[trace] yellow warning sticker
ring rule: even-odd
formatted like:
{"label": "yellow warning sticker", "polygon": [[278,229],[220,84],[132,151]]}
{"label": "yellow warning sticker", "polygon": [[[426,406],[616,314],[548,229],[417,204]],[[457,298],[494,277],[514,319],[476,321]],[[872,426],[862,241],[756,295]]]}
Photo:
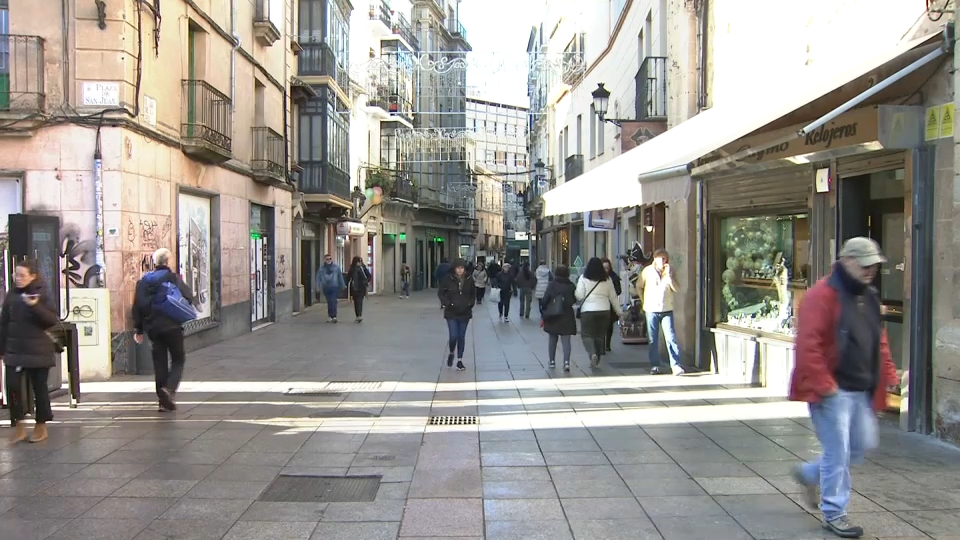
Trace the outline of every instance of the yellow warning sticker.
{"label": "yellow warning sticker", "polygon": [[925,141],[932,141],[938,139],[940,135],[940,123],[941,107],[939,106],[927,108],[925,126]]}
{"label": "yellow warning sticker", "polygon": [[941,106],[940,121],[940,138],[952,138],[954,135],[954,103],[949,103]]}

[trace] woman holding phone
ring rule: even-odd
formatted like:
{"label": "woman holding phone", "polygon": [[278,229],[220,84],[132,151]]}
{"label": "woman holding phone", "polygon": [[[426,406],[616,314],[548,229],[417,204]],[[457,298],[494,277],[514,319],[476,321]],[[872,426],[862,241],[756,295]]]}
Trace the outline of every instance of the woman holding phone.
{"label": "woman holding phone", "polygon": [[36,262],[28,258],[16,263],[14,278],[14,288],[5,298],[0,316],[0,356],[5,366],[6,393],[11,397],[9,407],[12,426],[16,429],[11,441],[20,442],[28,439],[23,423],[25,405],[21,394],[21,377],[26,377],[35,397],[35,428],[29,442],[38,442],[48,439],[46,423],[53,419],[47,384],[49,369],[55,366],[55,344],[46,331],[60,323],[53,297],[39,275]]}

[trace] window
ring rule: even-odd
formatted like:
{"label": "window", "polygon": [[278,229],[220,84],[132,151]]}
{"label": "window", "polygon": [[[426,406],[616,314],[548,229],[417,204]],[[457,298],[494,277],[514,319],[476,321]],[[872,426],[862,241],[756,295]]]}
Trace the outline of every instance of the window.
{"label": "window", "polygon": [[254,84],[254,120],[253,125],[256,127],[266,127],[265,110],[265,86],[255,79]]}
{"label": "window", "polygon": [[576,121],[576,155],[582,155],[582,130],[582,114],[577,116]]}
{"label": "window", "polygon": [[558,137],[558,155],[557,166],[559,175],[564,175],[564,137],[562,131]]}
{"label": "window", "polygon": [[593,116],[596,120],[597,128],[597,139],[596,152],[597,156],[602,155],[605,149],[605,122],[600,121],[600,119],[595,115]]}
{"label": "window", "polygon": [[564,140],[563,153],[560,159],[564,159],[570,156],[569,148],[570,144],[569,127],[565,127],[563,131],[564,136],[563,139]]}
{"label": "window", "polygon": [[498,165],[506,165],[507,159],[507,153],[504,151],[497,151],[496,154],[496,158],[495,163]]}
{"label": "window", "polygon": [[598,119],[595,112],[595,107],[591,103],[589,111],[589,119],[590,123],[589,128],[589,158],[592,159],[596,157],[597,131],[597,123]]}
{"label": "window", "polygon": [[806,213],[780,215],[772,214],[741,217],[726,217],[718,220],[718,244],[713,251],[718,255],[716,271],[719,275],[719,289],[714,291],[716,322],[768,332],[794,335],[797,309],[806,289],[809,277],[808,257],[810,244],[809,218]]}

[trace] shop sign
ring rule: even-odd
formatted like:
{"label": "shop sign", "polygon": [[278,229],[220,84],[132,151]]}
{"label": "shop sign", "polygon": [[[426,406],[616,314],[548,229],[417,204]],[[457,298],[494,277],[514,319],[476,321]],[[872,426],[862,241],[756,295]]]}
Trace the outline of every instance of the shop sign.
{"label": "shop sign", "polygon": [[362,223],[347,221],[341,221],[336,224],[336,231],[338,236],[360,237],[366,234],[366,228]]}
{"label": "shop sign", "polygon": [[875,106],[846,113],[800,138],[794,139],[769,148],[764,148],[764,144],[788,134],[798,132],[806,124],[799,124],[788,128],[741,139],[725,147],[711,156],[702,160],[698,165],[704,165],[723,156],[730,155],[752,148],[760,149],[741,160],[751,162],[765,162],[871,142],[878,140],[878,111]]}

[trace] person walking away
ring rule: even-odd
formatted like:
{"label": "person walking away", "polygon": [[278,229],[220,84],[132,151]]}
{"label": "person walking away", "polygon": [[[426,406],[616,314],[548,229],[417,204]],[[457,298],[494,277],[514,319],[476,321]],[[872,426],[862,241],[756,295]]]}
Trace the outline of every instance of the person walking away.
{"label": "person walking away", "polygon": [[487,281],[487,273],[484,267],[481,265],[474,270],[472,275],[474,282],[475,289],[476,305],[482,304],[486,289]]}
{"label": "person walking away", "polygon": [[651,366],[651,375],[664,373],[660,357],[660,334],[662,330],[670,361],[671,370],[674,375],[681,375],[685,372],[680,363],[680,350],[677,340],[674,322],[674,294],[678,291],[679,284],[669,264],[669,253],[663,249],[657,249],[653,255],[653,262],[642,270],[637,283],[646,320],[649,342],[649,359]]}
{"label": "person walking away", "polygon": [[351,293],[353,299],[356,321],[357,323],[361,323],[363,319],[363,303],[368,291],[371,275],[367,267],[359,256],[355,256],[352,260],[350,269],[348,275],[348,287]]}
{"label": "person walking away", "polygon": [[339,293],[346,288],[345,280],[339,265],[333,262],[331,254],[326,254],[324,258],[324,262],[317,271],[315,279],[316,289],[322,293],[326,300],[328,317],[328,323],[337,323]]}
{"label": "person walking away", "polygon": [[[487,266],[487,275],[488,281],[491,285],[491,288],[495,288],[496,284],[497,275],[503,270],[500,264],[498,264],[496,260],[492,260]],[[499,301],[499,296],[495,299]]]}
{"label": "person walking away", "polygon": [[529,319],[533,300],[533,291],[536,285],[534,275],[531,271],[528,263],[523,263],[515,278],[516,285],[519,292],[519,317]]}
{"label": "person walking away", "polygon": [[[443,258],[436,268],[435,271],[434,279],[437,286],[439,289],[439,285],[451,271],[450,265],[447,259]],[[441,309],[443,309],[443,305],[441,304]]]}
{"label": "person walking away", "polygon": [[54,298],[40,275],[35,261],[29,257],[17,263],[14,269],[14,286],[4,299],[0,316],[0,357],[5,367],[5,378],[11,424],[14,430],[11,442],[16,443],[28,440],[23,421],[27,407],[25,400],[27,396],[22,395],[23,376],[32,389],[35,402],[35,426],[28,442],[37,443],[48,439],[47,423],[54,420],[47,385],[49,371],[55,364],[56,345],[46,332],[60,323],[58,310],[54,306]]}
{"label": "person walking away", "polygon": [[559,341],[563,352],[563,371],[570,372],[571,336],[576,335],[577,329],[574,307],[576,303],[575,285],[571,282],[569,268],[565,266],[558,266],[555,276],[547,285],[542,299],[540,312],[544,330],[549,336],[548,347],[549,367],[554,368],[556,364],[556,348]]}
{"label": "person walking away", "polygon": [[[610,259],[605,257],[601,259],[604,269],[607,273],[613,285],[618,298],[617,304],[621,302],[619,300],[622,294],[622,286],[621,279],[618,273],[614,270],[613,265]],[[619,319],[616,315],[616,313],[611,307],[609,324],[607,328],[605,344],[605,352],[612,352],[612,340],[616,324]]]}
{"label": "person walking away", "polygon": [[498,308],[499,317],[501,322],[509,322],[509,314],[511,299],[516,291],[516,283],[509,263],[505,263],[494,279],[495,287],[499,289]]}
{"label": "person walking away", "polygon": [[401,285],[401,298],[409,299],[410,295],[411,271],[409,266],[404,262],[401,267],[400,273]]}
{"label": "person walking away", "polygon": [[173,284],[187,303],[194,304],[193,292],[171,268],[174,263],[172,254],[169,249],[161,248],[153,253],[154,270],[145,274],[136,284],[132,313],[135,343],[142,344],[144,333],[150,338],[156,390],[160,412],[168,412],[176,410],[175,396],[184,371],[185,361],[184,339],[182,323],[176,320],[157,306],[158,295],[166,283]]}
{"label": "person walking away", "polygon": [[898,384],[896,369],[891,357],[886,333],[881,324],[881,302],[873,284],[881,264],[887,262],[876,242],[863,236],[846,240],[829,275],[807,290],[799,307],[796,343],[796,364],[792,375],[789,396],[791,400],[807,402],[815,433],[822,447],[822,455],[813,462],[800,465],[794,469],[794,477],[805,489],[805,500],[813,509],[819,504],[823,519],[823,528],[842,538],[860,538],[864,530],[850,520],[847,513],[852,491],[849,465],[863,462],[865,452],[878,446],[877,413],[885,408],[887,389]]}
{"label": "person walking away", "polygon": [[580,303],[581,334],[585,348],[591,360],[591,367],[598,368],[600,363],[600,358],[605,351],[605,342],[611,308],[617,316],[623,314],[613,285],[599,258],[594,257],[589,260],[583,273],[578,280],[575,291],[576,298]]}
{"label": "person walking away", "polygon": [[455,352],[457,357],[456,368],[461,371],[466,369],[463,363],[467,328],[472,316],[472,312],[476,297],[475,284],[473,276],[465,270],[465,261],[458,259],[452,264],[452,270],[439,286],[439,297],[444,307],[444,315],[448,328],[448,339],[449,351],[447,359],[447,367],[452,366]]}
{"label": "person walking away", "polygon": [[538,308],[542,310],[543,304],[543,299],[549,283],[553,278],[553,273],[543,260],[539,261],[539,265],[534,272],[535,287],[534,288],[534,296],[538,302]]}

